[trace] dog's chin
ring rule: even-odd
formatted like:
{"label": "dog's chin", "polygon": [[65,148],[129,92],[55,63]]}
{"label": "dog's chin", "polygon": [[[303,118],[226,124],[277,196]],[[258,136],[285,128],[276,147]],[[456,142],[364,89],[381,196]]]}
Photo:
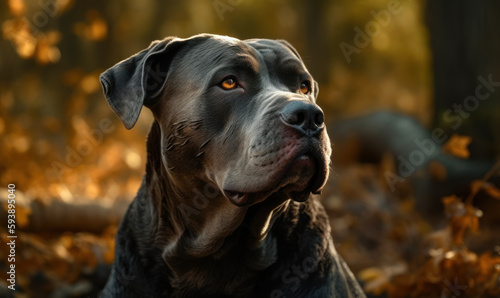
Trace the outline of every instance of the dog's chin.
{"label": "dog's chin", "polygon": [[278,181],[272,181],[276,186],[272,188],[254,192],[238,192],[224,191],[225,195],[234,205],[242,207],[247,205],[248,209],[244,221],[248,227],[251,233],[257,241],[263,240],[266,236],[276,219],[276,215],[279,214],[288,203],[290,199],[301,202],[305,201],[309,198],[310,194],[319,192],[318,186],[322,187],[326,176],[321,173],[324,166],[310,155],[303,154],[291,160],[287,166],[279,170],[282,172]]}
{"label": "dog's chin", "polygon": [[314,158],[310,155],[306,154],[302,154],[295,158],[285,167],[279,169],[282,173],[276,181],[270,181],[264,184],[272,185],[268,187],[256,186],[252,191],[242,191],[225,189],[224,194],[234,205],[242,207],[260,203],[264,201],[271,195],[276,194],[280,197],[284,197],[290,199],[301,202],[307,200],[311,193],[315,194],[320,193],[326,179],[325,167],[320,160]]}

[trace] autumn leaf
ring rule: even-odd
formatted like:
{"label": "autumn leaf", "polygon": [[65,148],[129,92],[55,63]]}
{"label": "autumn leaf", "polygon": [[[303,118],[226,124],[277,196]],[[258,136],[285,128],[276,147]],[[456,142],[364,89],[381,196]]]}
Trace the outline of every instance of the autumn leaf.
{"label": "autumn leaf", "polygon": [[470,232],[474,233],[478,231],[479,226],[479,222],[478,218],[482,216],[482,212],[471,205],[463,203],[457,196],[452,195],[447,197],[443,198],[443,203],[445,207],[445,213],[450,219],[449,225],[451,226],[452,243],[456,245],[460,245],[463,244],[464,238],[466,232]]}
{"label": "autumn leaf", "polygon": [[51,31],[46,34],[37,36],[37,46],[36,53],[35,57],[38,62],[42,64],[47,64],[56,63],[59,61],[61,54],[59,50],[55,45],[61,40],[61,34],[57,31]]}
{"label": "autumn leaf", "polygon": [[395,276],[407,273],[408,268],[405,263],[400,262],[392,264],[378,268],[379,267],[370,267],[363,270],[358,274],[359,278],[365,282],[364,289],[368,292],[378,295],[382,294],[385,291],[389,288],[391,284],[390,281],[393,276]]}
{"label": "autumn leaf", "polygon": [[445,213],[449,218],[461,216],[465,214],[465,206],[463,202],[456,196],[455,195],[451,195],[443,198],[442,201],[444,205],[445,209]]}
{"label": "autumn leaf", "polygon": [[23,0],[8,0],[7,4],[8,4],[9,11],[12,15],[17,16],[22,16],[26,10],[26,6]]}
{"label": "autumn leaf", "polygon": [[18,225],[20,228],[27,227],[29,223],[29,218],[32,212],[32,210],[28,207],[20,206],[16,208],[16,221]]}
{"label": "autumn leaf", "polygon": [[359,278],[365,282],[364,291],[379,295],[385,291],[388,283],[389,283],[389,278],[383,270],[378,268],[371,267],[363,270],[359,274]]}
{"label": "autumn leaf", "polygon": [[15,47],[18,54],[21,58],[26,59],[31,58],[35,54],[37,42],[37,38],[34,37],[29,27],[28,23],[25,19],[17,18],[18,19],[7,20],[2,23],[2,33],[4,38],[10,40]]}
{"label": "autumn leaf", "polygon": [[468,151],[467,147],[470,143],[472,139],[470,136],[462,136],[457,134],[453,134],[443,147],[442,150],[445,153],[447,153],[460,158],[465,158],[463,159],[469,158],[470,154],[469,149]]}
{"label": "autumn leaf", "polygon": [[102,40],[107,37],[108,31],[108,27],[106,22],[101,16],[99,12],[95,10],[90,10],[92,11],[87,12],[86,18],[87,22],[79,22],[75,24],[73,29],[76,35],[83,37],[89,40],[96,41]]}
{"label": "autumn leaf", "polygon": [[477,194],[479,191],[484,190],[487,194],[493,198],[498,199],[500,200],[500,190],[493,184],[489,182],[481,180],[474,180],[471,184],[471,192],[475,194]]}

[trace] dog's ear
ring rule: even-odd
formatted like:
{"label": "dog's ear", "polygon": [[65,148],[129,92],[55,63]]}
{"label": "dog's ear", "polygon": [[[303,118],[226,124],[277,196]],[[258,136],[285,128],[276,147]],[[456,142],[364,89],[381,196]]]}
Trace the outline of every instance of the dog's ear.
{"label": "dog's ear", "polygon": [[146,49],[118,63],[100,75],[100,81],[102,85],[106,99],[113,110],[121,120],[127,129],[131,129],[135,124],[140,114],[143,105],[150,106],[156,102],[166,82],[169,68],[172,60],[178,50],[185,40],[177,38],[166,38],[166,39],[154,42]]}

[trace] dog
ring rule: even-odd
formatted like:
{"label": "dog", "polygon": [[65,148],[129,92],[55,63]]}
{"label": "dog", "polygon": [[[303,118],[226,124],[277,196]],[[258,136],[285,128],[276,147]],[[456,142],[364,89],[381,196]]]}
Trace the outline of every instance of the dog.
{"label": "dog", "polygon": [[323,112],[316,103],[318,85],[306,68],[297,51],[287,41],[262,39],[240,40],[225,36],[203,34],[184,39],[171,37],[153,43],[146,49],[115,65],[101,74],[100,79],[108,103],[128,130],[134,126],[144,105],[154,114],[154,122],[147,139],[147,161],[145,177],[119,228],[116,239],[116,255],[111,274],[101,295],[109,297],[365,297],[353,274],[335,250],[327,215],[318,198],[329,174],[331,147],[326,131]]}

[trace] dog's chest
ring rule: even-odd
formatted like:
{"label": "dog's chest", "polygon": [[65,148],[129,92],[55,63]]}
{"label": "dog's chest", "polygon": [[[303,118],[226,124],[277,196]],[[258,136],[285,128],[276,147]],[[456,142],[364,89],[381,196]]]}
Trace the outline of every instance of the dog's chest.
{"label": "dog's chest", "polygon": [[213,297],[211,296],[206,296],[208,292],[215,297],[246,297],[249,293],[253,293],[255,285],[265,270],[273,265],[277,260],[277,247],[275,237],[269,235],[263,242],[254,245],[246,243],[242,243],[234,246],[224,254],[220,256],[201,259],[196,262],[190,264],[190,269],[182,274],[172,278],[170,282],[174,290],[171,297],[203,297]]}

